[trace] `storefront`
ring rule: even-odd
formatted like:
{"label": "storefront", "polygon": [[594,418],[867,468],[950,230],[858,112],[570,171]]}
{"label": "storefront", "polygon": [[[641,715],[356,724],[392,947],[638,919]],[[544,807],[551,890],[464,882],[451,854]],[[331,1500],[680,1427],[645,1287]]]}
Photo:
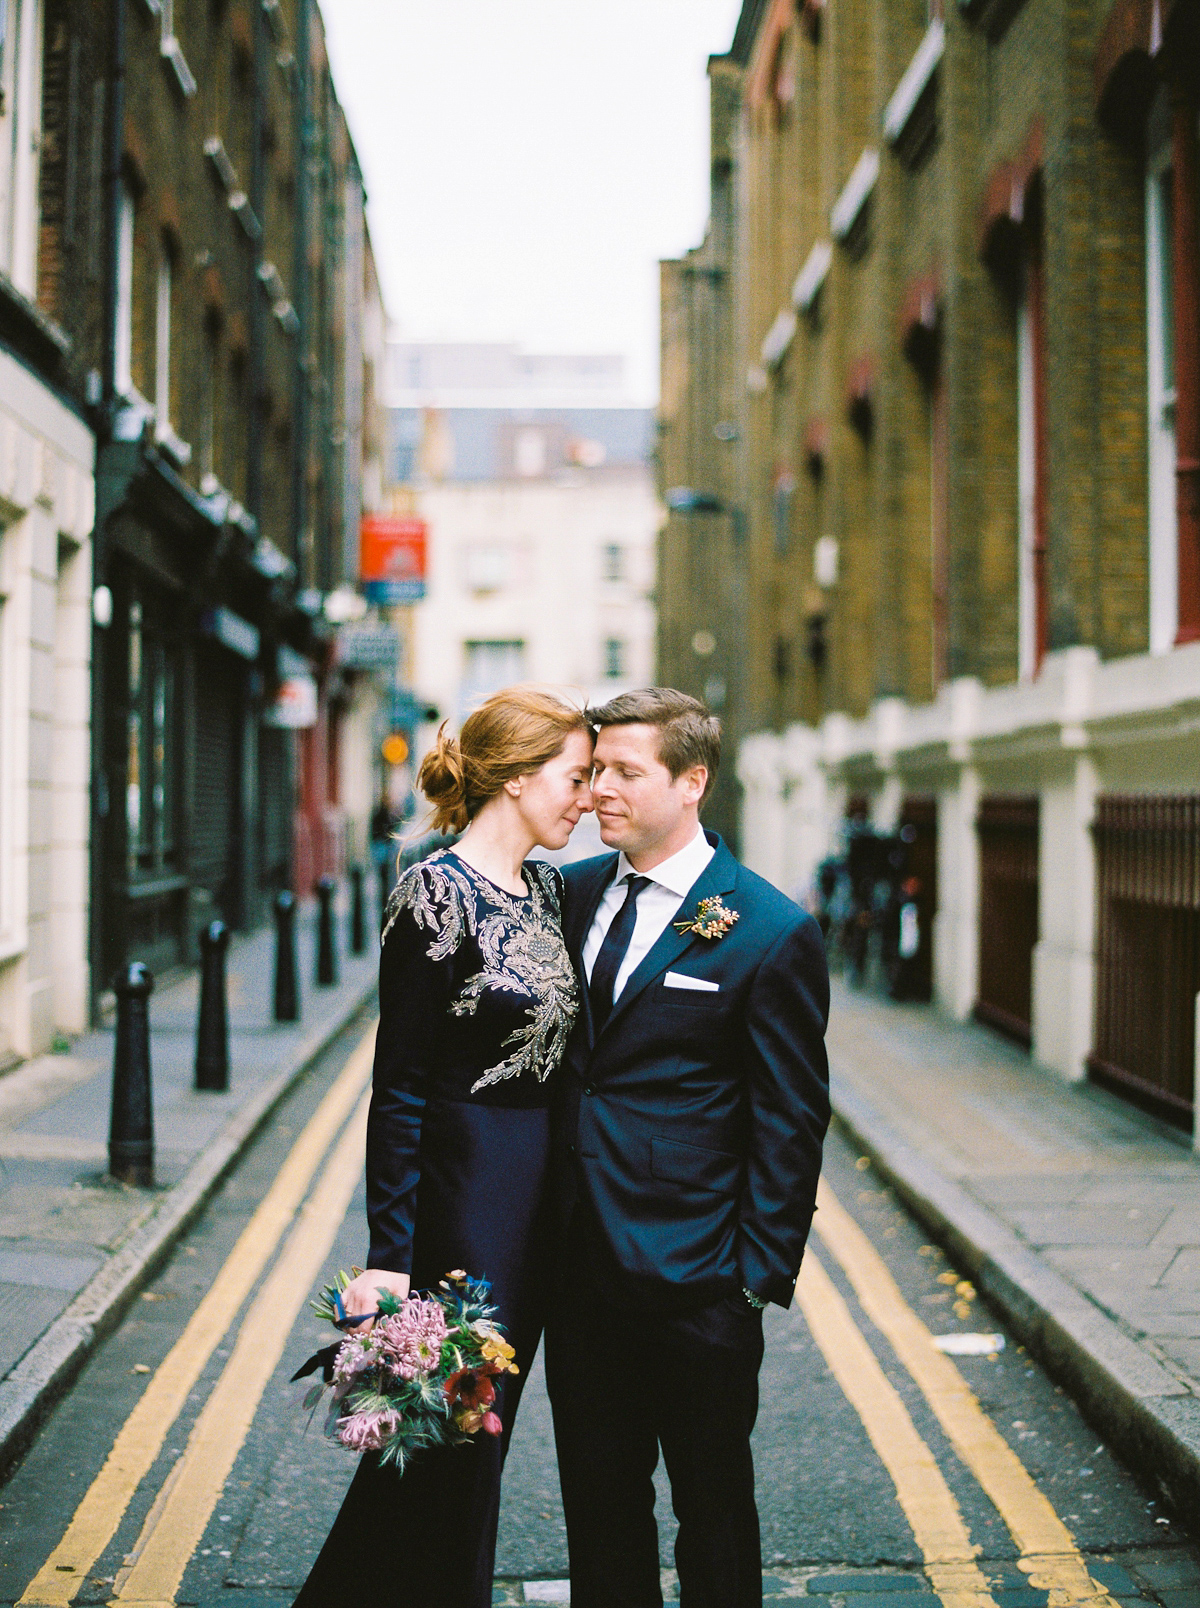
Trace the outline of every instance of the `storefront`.
{"label": "storefront", "polygon": [[142,959],[157,973],[194,960],[196,933],[215,917],[235,929],[250,929],[268,919],[272,895],[291,882],[297,734],[276,718],[281,689],[300,674],[310,676],[325,647],[312,618],[294,607],[278,584],[291,569],[277,550],[259,540],[251,517],[225,496],[203,499],[184,483],[154,449],[139,442],[112,442],[101,453],[103,583],[111,599],[111,618],[96,633],[98,728],[104,733],[97,754],[93,932],[101,990],[121,964]]}

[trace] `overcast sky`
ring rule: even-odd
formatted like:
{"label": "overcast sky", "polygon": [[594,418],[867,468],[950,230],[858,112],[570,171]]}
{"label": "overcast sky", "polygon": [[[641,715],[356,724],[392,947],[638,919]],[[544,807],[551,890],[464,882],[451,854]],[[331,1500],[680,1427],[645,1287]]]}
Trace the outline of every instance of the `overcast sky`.
{"label": "overcast sky", "polygon": [[634,399],[649,404],[657,395],[658,290],[656,262],[699,243],[707,214],[707,55],[728,49],[742,0],[454,0],[322,0],[334,74],[366,178],[371,231],[390,319],[405,338],[515,340],[530,350],[621,352]]}

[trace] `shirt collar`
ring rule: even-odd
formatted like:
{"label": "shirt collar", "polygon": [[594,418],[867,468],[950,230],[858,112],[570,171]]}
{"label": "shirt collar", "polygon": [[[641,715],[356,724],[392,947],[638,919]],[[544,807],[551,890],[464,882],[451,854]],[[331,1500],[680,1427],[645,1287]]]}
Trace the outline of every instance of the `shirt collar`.
{"label": "shirt collar", "polygon": [[712,857],[714,851],[706,838],[702,827],[698,826],[696,836],[683,848],[647,872],[636,872],[622,850],[619,856],[616,878],[617,883],[628,874],[644,876],[661,885],[680,898],[686,895]]}

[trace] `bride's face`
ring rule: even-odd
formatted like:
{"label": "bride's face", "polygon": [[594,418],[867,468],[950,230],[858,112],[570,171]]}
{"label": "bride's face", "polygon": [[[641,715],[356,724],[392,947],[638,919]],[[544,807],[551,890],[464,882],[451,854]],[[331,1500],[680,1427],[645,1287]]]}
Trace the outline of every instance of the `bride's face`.
{"label": "bride's face", "polygon": [[578,730],[569,736],[562,752],[535,771],[523,777],[518,802],[520,812],[538,844],[547,849],[563,848],[581,817],[593,808],[590,786],[593,744],[590,734]]}

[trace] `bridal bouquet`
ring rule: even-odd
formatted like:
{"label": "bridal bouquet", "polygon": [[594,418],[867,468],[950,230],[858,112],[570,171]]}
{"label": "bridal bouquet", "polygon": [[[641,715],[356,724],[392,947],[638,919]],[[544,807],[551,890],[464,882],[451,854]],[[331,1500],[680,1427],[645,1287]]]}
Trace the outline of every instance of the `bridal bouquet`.
{"label": "bridal bouquet", "polygon": [[[437,1292],[420,1292],[400,1301],[382,1289],[370,1333],[349,1335],[314,1355],[293,1377],[298,1380],[321,1369],[322,1379],[308,1392],[303,1405],[313,1411],[329,1385],[333,1391],[325,1432],[354,1452],[372,1451],[402,1472],[411,1454],[425,1447],[464,1442],[478,1432],[500,1435],[503,1425],[494,1410],[497,1377],[517,1371],[512,1348],[495,1322],[488,1283],[456,1270],[441,1281]],[[365,1320],[346,1316],[340,1296],[352,1278],[343,1270],[312,1305],[315,1312],[342,1330]]]}

